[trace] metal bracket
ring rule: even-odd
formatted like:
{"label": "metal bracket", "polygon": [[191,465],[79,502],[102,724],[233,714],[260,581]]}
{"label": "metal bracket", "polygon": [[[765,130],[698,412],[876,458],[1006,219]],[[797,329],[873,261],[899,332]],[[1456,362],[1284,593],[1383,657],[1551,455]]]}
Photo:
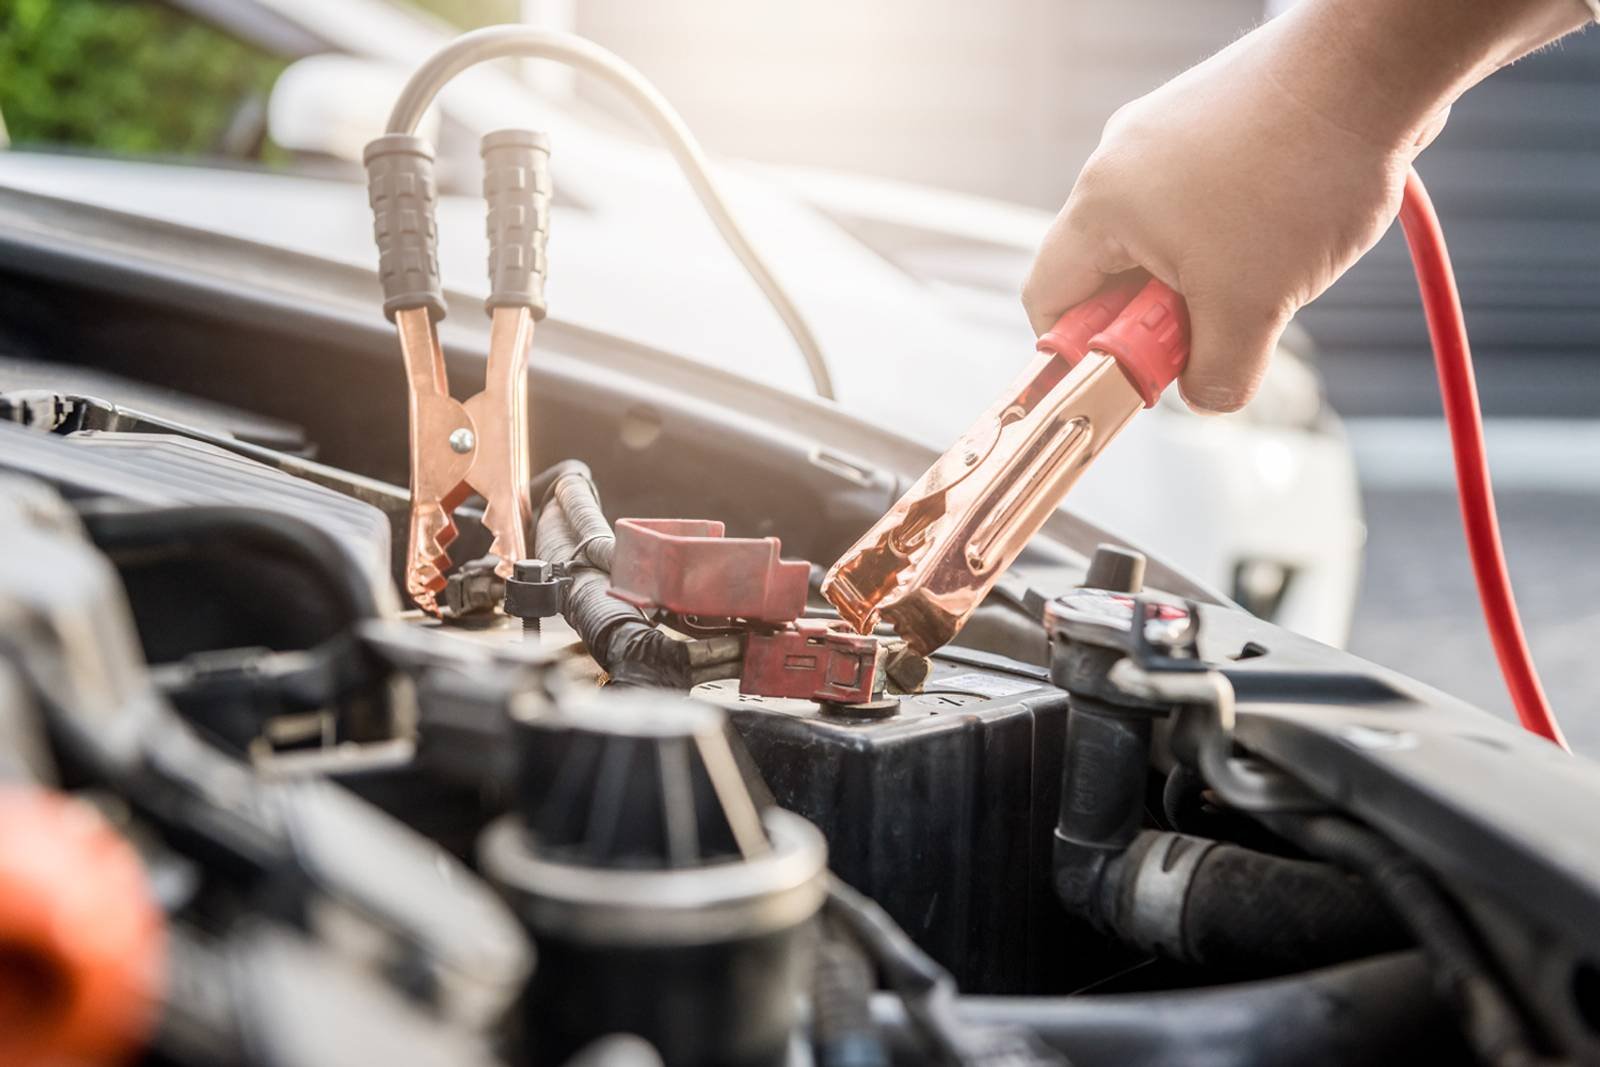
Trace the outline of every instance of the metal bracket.
{"label": "metal bracket", "polygon": [[1235,692],[1227,678],[1218,670],[1189,668],[1176,670],[1148,669],[1131,659],[1120,660],[1110,670],[1109,679],[1115,688],[1141,699],[1175,705],[1183,715],[1196,716],[1199,765],[1205,780],[1229,806],[1245,811],[1270,812],[1325,810],[1330,806],[1293,777],[1256,759],[1234,754]]}

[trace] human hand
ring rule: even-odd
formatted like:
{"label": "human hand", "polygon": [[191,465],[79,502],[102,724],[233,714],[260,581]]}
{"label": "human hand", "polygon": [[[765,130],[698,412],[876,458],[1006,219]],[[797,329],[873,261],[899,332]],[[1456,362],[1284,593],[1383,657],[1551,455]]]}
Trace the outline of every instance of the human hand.
{"label": "human hand", "polygon": [[[1352,120],[1348,86],[1317,84],[1318,66],[1299,62],[1299,43],[1283,21],[1268,24],[1114,115],[1040,247],[1023,292],[1023,302],[1036,333],[1046,332],[1062,312],[1095,293],[1108,275],[1140,266],[1185,296],[1191,318],[1191,355],[1178,385],[1190,407],[1214,413],[1238,410],[1255,394],[1278,339],[1294,312],[1320,294],[1377,241],[1395,216],[1410,161],[1442,124],[1443,116],[1415,131],[1391,122],[1364,128]],[[1351,75],[1331,70],[1335,82]]]}

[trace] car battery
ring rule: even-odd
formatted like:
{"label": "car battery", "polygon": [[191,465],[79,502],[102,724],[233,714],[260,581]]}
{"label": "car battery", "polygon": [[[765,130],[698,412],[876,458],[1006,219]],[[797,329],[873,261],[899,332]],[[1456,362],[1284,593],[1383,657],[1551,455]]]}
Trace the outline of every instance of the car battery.
{"label": "car battery", "polygon": [[848,884],[875,899],[930,954],[952,971],[964,992],[1015,993],[1055,988],[1067,946],[1067,921],[1051,887],[1052,836],[1057,816],[1067,700],[1040,668],[964,649],[946,649],[935,655],[923,691],[870,709],[872,717],[807,701],[742,695],[736,679],[702,684],[695,695],[724,707],[775,803],[810,819],[827,837],[831,869]]}

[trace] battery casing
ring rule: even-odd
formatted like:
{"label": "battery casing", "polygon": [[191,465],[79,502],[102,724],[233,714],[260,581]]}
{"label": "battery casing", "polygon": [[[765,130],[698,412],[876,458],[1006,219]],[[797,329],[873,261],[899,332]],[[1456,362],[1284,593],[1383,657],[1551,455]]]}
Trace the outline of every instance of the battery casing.
{"label": "battery casing", "polygon": [[739,695],[736,682],[708,683],[695,694],[724,706],[776,803],[811,820],[827,837],[831,869],[843,880],[880,903],[911,936],[954,974],[964,992],[1013,993],[1059,987],[1060,958],[1067,953],[1067,922],[1051,888],[1051,843],[1058,802],[1068,696],[1050,685],[1042,669],[963,650],[936,657],[923,693],[902,697],[894,714],[874,721],[830,714],[811,702]]}

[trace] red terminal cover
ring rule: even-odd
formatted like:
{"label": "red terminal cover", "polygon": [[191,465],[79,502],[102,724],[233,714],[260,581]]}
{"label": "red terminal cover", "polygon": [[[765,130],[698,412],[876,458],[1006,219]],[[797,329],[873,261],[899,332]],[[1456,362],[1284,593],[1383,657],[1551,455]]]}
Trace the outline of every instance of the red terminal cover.
{"label": "red terminal cover", "polygon": [[871,702],[881,696],[879,664],[881,646],[875,637],[854,634],[845,623],[813,619],[803,619],[770,633],[752,632],[747,637],[739,692],[743,694],[854,704]]}
{"label": "red terminal cover", "polygon": [[1064,313],[1051,330],[1038,339],[1036,348],[1076,364],[1088,351],[1101,351],[1115,358],[1148,407],[1154,406],[1164,389],[1181,374],[1189,353],[1189,319],[1183,297],[1156,279],[1141,283],[1137,277],[1115,280],[1090,299]]}
{"label": "red terminal cover", "polygon": [[781,541],[772,537],[757,539],[724,537],[724,523],[711,520],[625,518],[616,522],[616,544],[611,576],[612,595],[649,613],[668,611],[678,615],[778,623],[794,620],[803,614],[808,594],[810,567],[807,562],[781,560]]}

